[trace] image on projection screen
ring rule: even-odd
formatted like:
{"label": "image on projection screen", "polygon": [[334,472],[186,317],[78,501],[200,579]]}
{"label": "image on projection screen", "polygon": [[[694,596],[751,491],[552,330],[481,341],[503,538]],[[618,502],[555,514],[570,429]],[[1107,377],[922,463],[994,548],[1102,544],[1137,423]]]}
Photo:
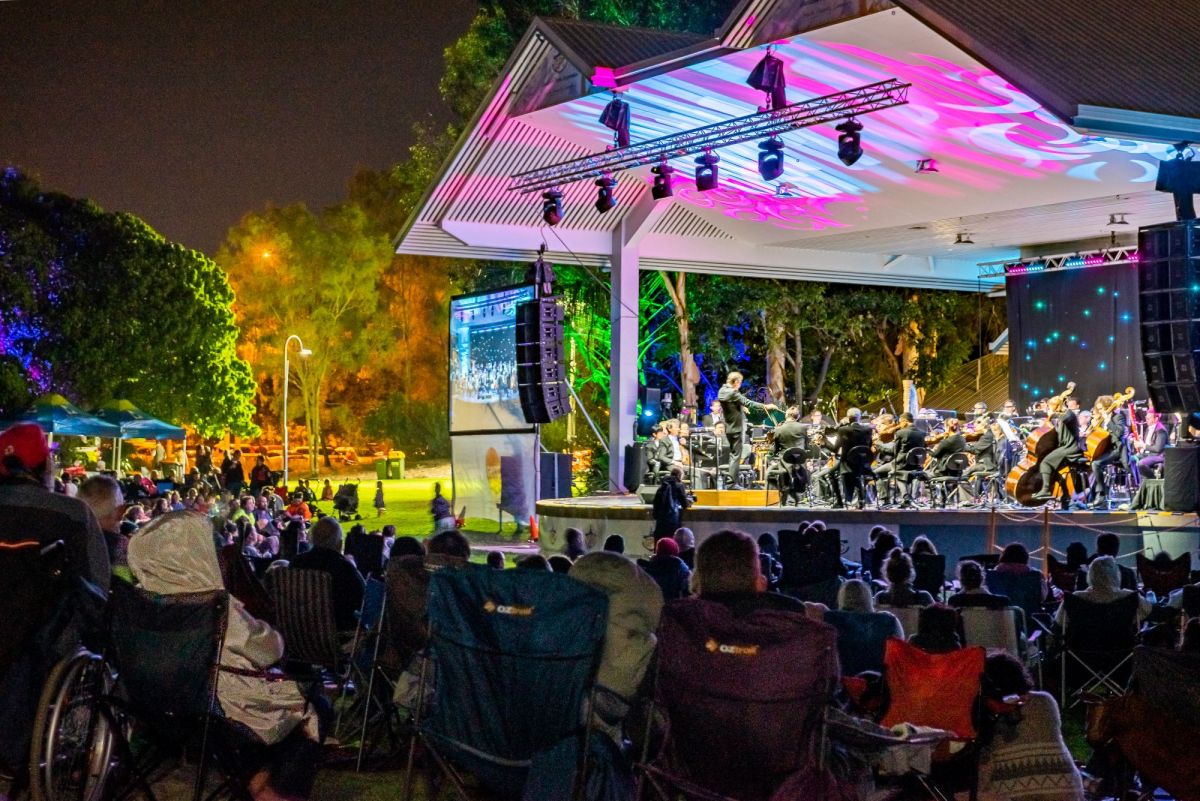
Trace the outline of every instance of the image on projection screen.
{"label": "image on projection screen", "polygon": [[518,394],[515,335],[517,303],[535,299],[535,290],[531,285],[451,298],[450,310],[450,390],[451,402],[449,422],[451,433],[530,430],[522,414]]}

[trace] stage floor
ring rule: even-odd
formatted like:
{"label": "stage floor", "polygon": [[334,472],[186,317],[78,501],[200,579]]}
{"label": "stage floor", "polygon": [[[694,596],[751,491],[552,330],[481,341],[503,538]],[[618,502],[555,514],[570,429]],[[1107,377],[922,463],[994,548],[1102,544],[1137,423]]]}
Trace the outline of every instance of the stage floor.
{"label": "stage floor", "polygon": [[[840,531],[848,558],[857,559],[858,549],[866,546],[870,528],[881,524],[898,533],[906,544],[919,534],[927,534],[952,563],[962,556],[986,552],[991,539],[998,547],[1017,540],[1035,552],[1048,537],[1052,549],[1061,553],[1071,541],[1081,541],[1091,549],[1096,535],[1110,530],[1122,537],[1123,562],[1132,566],[1134,554],[1144,548],[1149,556],[1162,549],[1175,557],[1186,550],[1195,551],[1200,543],[1200,522],[1195,514],[1149,512],[1049,511],[1042,509],[979,508],[975,509],[843,509],[766,506],[764,491],[712,492],[713,498],[698,493],[697,504],[685,512],[682,524],[692,529],[698,540],[723,528],[736,528],[755,535],[795,528],[800,522],[819,520]],[[564,529],[574,527],[584,530],[589,549],[600,548],[608,535],[619,534],[625,539],[627,555],[645,556],[654,524],[651,507],[634,495],[600,495],[576,498],[544,500],[537,502],[541,548],[548,552],[562,551]]]}

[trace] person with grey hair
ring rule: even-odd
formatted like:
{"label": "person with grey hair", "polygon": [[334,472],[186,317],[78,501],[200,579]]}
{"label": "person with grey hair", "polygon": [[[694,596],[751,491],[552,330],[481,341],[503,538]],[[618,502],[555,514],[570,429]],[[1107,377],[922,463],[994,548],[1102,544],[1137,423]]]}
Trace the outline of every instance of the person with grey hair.
{"label": "person with grey hair", "polygon": [[85,480],[79,488],[77,497],[91,508],[99,523],[107,545],[111,563],[115,566],[127,564],[127,550],[128,538],[120,533],[124,499],[119,482],[112,476],[104,474],[97,474]]}
{"label": "person with grey hair", "polygon": [[690,528],[686,527],[680,527],[676,529],[673,537],[680,550],[679,557],[688,566],[689,570],[694,570],[695,552],[696,547],[694,534]]}
{"label": "person with grey hair", "polygon": [[[854,501],[856,496],[859,509],[864,507],[866,499],[860,495],[861,488],[858,475],[870,472],[870,458],[869,454],[872,443],[873,428],[861,423],[861,411],[856,408],[850,408],[847,413],[847,422],[837,430],[839,464],[838,469],[841,480],[841,487],[835,481],[835,488],[840,489],[840,494],[833,508],[842,508]],[[860,447],[865,448],[868,454],[866,461],[860,465],[856,465],[847,458],[851,451]]]}
{"label": "person with grey hair", "polygon": [[[1094,558],[1087,570],[1088,588],[1071,593],[1078,598],[1097,604],[1115,602],[1136,593],[1136,590],[1120,589],[1121,577],[1117,563],[1113,557],[1105,555]],[[1143,597],[1138,597],[1137,621],[1139,625],[1152,612],[1152,605]],[[1054,619],[1059,628],[1065,628],[1068,622],[1065,602],[1059,606]]]}
{"label": "person with grey hair", "polygon": [[335,619],[338,630],[342,632],[353,632],[358,624],[356,614],[361,606],[365,587],[364,581],[358,570],[342,553],[343,532],[340,524],[334,516],[323,516],[315,523],[310,532],[311,550],[298,554],[290,560],[289,569],[305,569],[326,572],[331,576]]}

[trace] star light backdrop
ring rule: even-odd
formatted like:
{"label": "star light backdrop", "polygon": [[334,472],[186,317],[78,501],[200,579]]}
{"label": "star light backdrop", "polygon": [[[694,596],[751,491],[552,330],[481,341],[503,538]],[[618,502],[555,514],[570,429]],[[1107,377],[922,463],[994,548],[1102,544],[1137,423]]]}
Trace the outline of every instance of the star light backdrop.
{"label": "star light backdrop", "polygon": [[1009,331],[1010,394],[1021,409],[1042,398],[1062,392],[1070,380],[1077,384],[1075,394],[1086,409],[1098,395],[1134,387],[1138,400],[1147,398],[1138,322],[1138,267],[1136,263],[1006,277]]}

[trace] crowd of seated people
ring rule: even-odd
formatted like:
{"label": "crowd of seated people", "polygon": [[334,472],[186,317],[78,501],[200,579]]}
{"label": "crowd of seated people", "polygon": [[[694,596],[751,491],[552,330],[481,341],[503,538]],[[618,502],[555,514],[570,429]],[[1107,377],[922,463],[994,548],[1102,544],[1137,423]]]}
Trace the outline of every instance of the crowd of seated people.
{"label": "crowd of seated people", "polygon": [[[914,559],[938,554],[930,538],[918,536],[907,550],[894,532],[877,526],[862,565],[845,564],[833,608],[775,589],[782,559],[777,537],[723,530],[700,541],[686,527],[654,542],[648,559],[627,557],[625,539],[613,533],[592,551],[582,530],[567,530],[565,553],[528,555],[514,562],[496,548],[485,557],[489,568],[560,572],[602,591],[609,599],[606,635],[596,681],[611,693],[592,710],[596,726],[620,745],[632,736],[626,718],[647,696],[662,610],[671,604],[714,603],[741,620],[767,609],[792,613],[806,625],[834,627],[842,676],[880,675],[886,642],[900,639],[931,655],[951,654],[968,647],[958,610],[1008,608],[1011,600],[988,590],[989,573],[979,561],[964,560],[938,597],[914,586]],[[55,500],[76,528],[57,528],[60,535],[70,532],[95,585],[103,589],[116,576],[163,595],[208,590],[229,584],[222,558],[235,558],[258,581],[277,570],[315,570],[330,574],[338,629],[354,630],[368,577],[348,552],[354,537],[380,537],[383,557],[377,575],[387,586],[389,615],[409,636],[399,660],[396,701],[411,705],[425,641],[424,598],[432,571],[464,565],[473,558],[470,542],[451,528],[423,541],[388,528],[377,533],[359,529],[344,538],[341,524],[303,490],[281,494],[268,484],[236,495],[195,486],[162,504],[126,504],[123,485],[109,476],[95,476],[80,483],[75,500],[62,495]],[[981,689],[992,723],[981,735],[980,786],[983,798],[1011,798],[1032,784],[1044,788],[1039,798],[1083,799],[1082,778],[1063,742],[1059,708],[1053,696],[1037,688],[1021,659],[998,650],[987,655]],[[218,700],[223,710],[259,748],[259,767],[248,790],[257,801],[306,798],[311,794],[326,713],[319,686],[262,681],[248,674],[223,685]],[[1184,610],[1184,587],[1153,604],[1126,583],[1106,536],[1089,559],[1075,553],[1079,598],[1094,603],[1117,603],[1137,593],[1137,621],[1142,622],[1167,609]],[[251,604],[237,601],[229,608],[228,635],[220,662],[251,672],[279,663],[286,646],[276,628],[250,611]],[[25,520],[50,491],[40,472],[48,461],[19,450],[0,467],[0,521]],[[994,572],[1021,576],[1037,574],[1027,549],[1015,542],[1004,548]],[[1065,603],[1043,582],[1040,601],[1047,623],[1070,626]],[[1180,647],[1200,650],[1200,619],[1178,621]],[[0,762],[11,768],[25,742],[0,742]],[[915,626],[905,627],[895,613],[912,609]],[[39,535],[37,525],[25,528],[21,536]],[[839,693],[830,702],[844,704]]]}

